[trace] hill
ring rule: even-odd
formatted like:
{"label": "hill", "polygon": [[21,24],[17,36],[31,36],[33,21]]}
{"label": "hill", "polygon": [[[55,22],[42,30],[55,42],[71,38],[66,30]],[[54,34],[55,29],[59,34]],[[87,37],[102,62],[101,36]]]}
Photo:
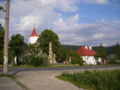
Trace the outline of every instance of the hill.
{"label": "hill", "polygon": [[81,46],[71,45],[63,45],[60,47],[64,50],[73,49],[71,50],[76,50]]}
{"label": "hill", "polygon": [[[62,50],[66,50],[71,49],[76,51],[79,47],[80,47],[82,46],[72,45],[63,45],[61,46]],[[114,51],[115,45],[113,46],[104,47],[105,49],[106,55],[109,56],[110,54],[114,54]],[[93,50],[97,51],[97,48],[100,46],[95,46],[94,45]]]}

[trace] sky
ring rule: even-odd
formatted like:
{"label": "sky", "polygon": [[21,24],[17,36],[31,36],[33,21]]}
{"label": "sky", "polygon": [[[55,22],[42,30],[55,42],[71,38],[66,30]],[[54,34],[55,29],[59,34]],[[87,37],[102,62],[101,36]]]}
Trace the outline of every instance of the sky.
{"label": "sky", "polygon": [[[58,34],[60,42],[63,44],[70,45],[84,45],[95,46],[100,45],[101,42],[104,46],[108,46],[115,45],[117,42],[120,43],[120,0],[11,0],[10,7],[10,17],[9,36],[13,34],[17,34],[19,33],[24,36],[25,42],[28,42],[28,38],[30,37],[31,32],[35,25],[37,33],[40,34],[43,30],[48,29],[52,30],[56,33]],[[4,27],[4,14],[1,10],[0,13],[0,24],[1,22]],[[5,8],[5,4],[4,0],[0,0],[0,5],[4,6]]]}

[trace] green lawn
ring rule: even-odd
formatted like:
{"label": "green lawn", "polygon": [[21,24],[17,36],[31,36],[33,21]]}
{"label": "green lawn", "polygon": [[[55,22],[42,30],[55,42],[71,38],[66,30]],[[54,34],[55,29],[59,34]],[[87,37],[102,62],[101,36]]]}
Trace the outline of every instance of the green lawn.
{"label": "green lawn", "polygon": [[120,70],[114,70],[112,71],[93,71],[89,72],[91,71],[86,71],[82,73],[76,73],[72,74],[64,73],[61,75],[56,77],[58,78],[72,83],[78,86],[78,87],[85,88],[91,90],[120,90]]}

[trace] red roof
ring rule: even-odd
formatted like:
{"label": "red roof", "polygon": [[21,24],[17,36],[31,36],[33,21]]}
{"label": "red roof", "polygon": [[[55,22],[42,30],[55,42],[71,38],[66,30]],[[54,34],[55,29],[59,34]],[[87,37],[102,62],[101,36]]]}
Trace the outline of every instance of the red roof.
{"label": "red roof", "polygon": [[89,48],[81,47],[76,51],[79,55],[84,56],[92,56],[96,55],[96,52]]}
{"label": "red roof", "polygon": [[31,36],[38,36],[36,32],[35,26],[32,31]]}

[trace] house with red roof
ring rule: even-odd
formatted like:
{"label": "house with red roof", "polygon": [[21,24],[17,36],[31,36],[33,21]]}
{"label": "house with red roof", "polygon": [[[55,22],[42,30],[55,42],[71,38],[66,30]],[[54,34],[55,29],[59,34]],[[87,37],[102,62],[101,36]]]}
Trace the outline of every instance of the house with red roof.
{"label": "house with red roof", "polygon": [[35,44],[37,42],[38,38],[38,33],[37,35],[36,31],[35,27],[34,27],[31,34],[29,38],[29,42],[28,40],[29,44]]}
{"label": "house with red roof", "polygon": [[89,64],[96,65],[97,63],[94,56],[96,55],[96,53],[93,49],[92,51],[92,47],[84,46],[83,46],[79,48],[76,52],[80,55],[82,56],[84,63],[85,64]]}

